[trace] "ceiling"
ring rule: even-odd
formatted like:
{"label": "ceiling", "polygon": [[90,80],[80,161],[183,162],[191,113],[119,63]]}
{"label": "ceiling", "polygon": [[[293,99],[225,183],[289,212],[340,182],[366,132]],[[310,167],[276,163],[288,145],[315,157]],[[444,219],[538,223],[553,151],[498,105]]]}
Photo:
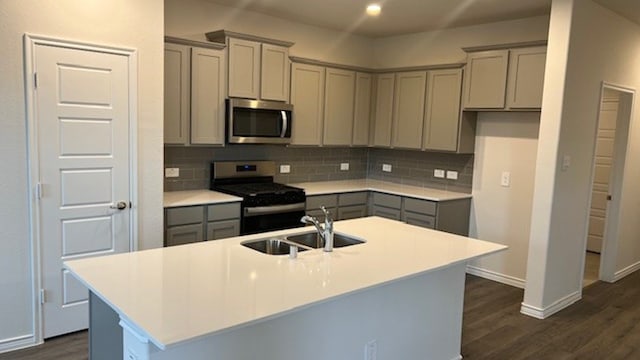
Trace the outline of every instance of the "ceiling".
{"label": "ceiling", "polygon": [[622,16],[636,23],[640,24],[640,1],[636,0],[593,0],[603,6],[608,8]]}
{"label": "ceiling", "polygon": [[[381,37],[478,24],[549,14],[552,0],[313,0],[208,0],[220,4],[250,10],[306,24],[359,34],[370,37]],[[374,1],[382,5],[382,14],[375,19],[365,16],[365,7]]]}

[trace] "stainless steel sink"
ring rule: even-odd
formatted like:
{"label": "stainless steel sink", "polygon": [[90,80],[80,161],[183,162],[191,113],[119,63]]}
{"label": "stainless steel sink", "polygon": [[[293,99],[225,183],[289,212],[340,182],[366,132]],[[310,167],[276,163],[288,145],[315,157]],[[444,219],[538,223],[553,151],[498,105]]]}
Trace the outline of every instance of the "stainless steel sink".
{"label": "stainless steel sink", "polygon": [[[285,239],[299,244],[318,249],[324,247],[324,241],[320,235],[315,231],[307,233],[299,234],[287,236]],[[364,243],[362,240],[346,235],[338,233],[334,233],[334,248],[349,246]]]}
{"label": "stainless steel sink", "polygon": [[[266,239],[252,240],[241,243],[244,246],[266,254],[275,255],[282,255],[289,254],[291,245],[290,245],[281,239],[275,238],[270,238]],[[299,247],[297,251],[306,251],[307,249]]]}

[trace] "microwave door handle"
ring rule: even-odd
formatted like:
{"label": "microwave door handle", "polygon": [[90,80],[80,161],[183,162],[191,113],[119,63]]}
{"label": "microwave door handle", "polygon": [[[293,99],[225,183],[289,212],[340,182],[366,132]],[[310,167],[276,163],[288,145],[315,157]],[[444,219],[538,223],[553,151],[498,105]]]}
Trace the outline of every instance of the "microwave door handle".
{"label": "microwave door handle", "polygon": [[280,136],[282,138],[284,138],[285,137],[288,126],[288,121],[287,116],[285,111],[281,111],[282,129]]}

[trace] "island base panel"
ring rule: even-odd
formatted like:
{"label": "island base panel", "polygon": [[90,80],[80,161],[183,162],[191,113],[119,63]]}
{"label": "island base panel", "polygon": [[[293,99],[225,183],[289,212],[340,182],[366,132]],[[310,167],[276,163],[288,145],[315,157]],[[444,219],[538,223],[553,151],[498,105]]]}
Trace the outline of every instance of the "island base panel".
{"label": "island base panel", "polygon": [[252,360],[259,359],[295,360],[360,359],[364,357],[365,345],[374,339],[377,343],[377,358],[382,359],[416,359],[447,360],[460,359],[463,301],[466,263],[457,265],[366,289],[301,308],[280,316],[190,341],[168,346],[163,352],[138,334],[132,334],[125,343],[124,355],[129,347],[148,350],[147,354],[138,354],[140,360],[164,360],[181,358],[195,360]]}
{"label": "island base panel", "polygon": [[119,324],[120,319],[118,314],[108,305],[92,292],[90,292],[89,301],[90,322],[89,327],[89,358],[92,360],[111,360],[119,358],[123,353],[123,342],[122,329]]}

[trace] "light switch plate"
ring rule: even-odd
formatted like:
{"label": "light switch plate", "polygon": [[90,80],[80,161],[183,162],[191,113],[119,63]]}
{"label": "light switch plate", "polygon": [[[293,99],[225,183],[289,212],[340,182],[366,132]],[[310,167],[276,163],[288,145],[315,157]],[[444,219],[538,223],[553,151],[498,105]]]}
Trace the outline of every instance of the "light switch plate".
{"label": "light switch plate", "polygon": [[349,169],[349,163],[341,163],[340,166],[340,170],[343,171],[348,171]]}
{"label": "light switch plate", "polygon": [[458,178],[458,172],[456,171],[446,171],[446,178],[452,180],[457,180]]}
{"label": "light switch plate", "polygon": [[436,178],[444,178],[445,176],[445,171],[441,169],[435,169],[434,171],[434,175],[432,175]]}
{"label": "light switch plate", "polygon": [[383,164],[382,167],[382,171],[385,172],[392,172],[392,165],[390,164]]}
{"label": "light switch plate", "polygon": [[179,168],[165,168],[165,177],[168,178],[172,178],[179,177]]}
{"label": "light switch plate", "polygon": [[501,175],[501,186],[505,187],[509,187],[510,185],[510,172],[506,171],[503,171]]}
{"label": "light switch plate", "polygon": [[286,174],[284,173],[290,173],[291,170],[290,165],[280,165],[280,173]]}
{"label": "light switch plate", "polygon": [[571,165],[571,156],[569,155],[565,155],[563,156],[562,165],[562,171],[564,171],[568,170]]}

